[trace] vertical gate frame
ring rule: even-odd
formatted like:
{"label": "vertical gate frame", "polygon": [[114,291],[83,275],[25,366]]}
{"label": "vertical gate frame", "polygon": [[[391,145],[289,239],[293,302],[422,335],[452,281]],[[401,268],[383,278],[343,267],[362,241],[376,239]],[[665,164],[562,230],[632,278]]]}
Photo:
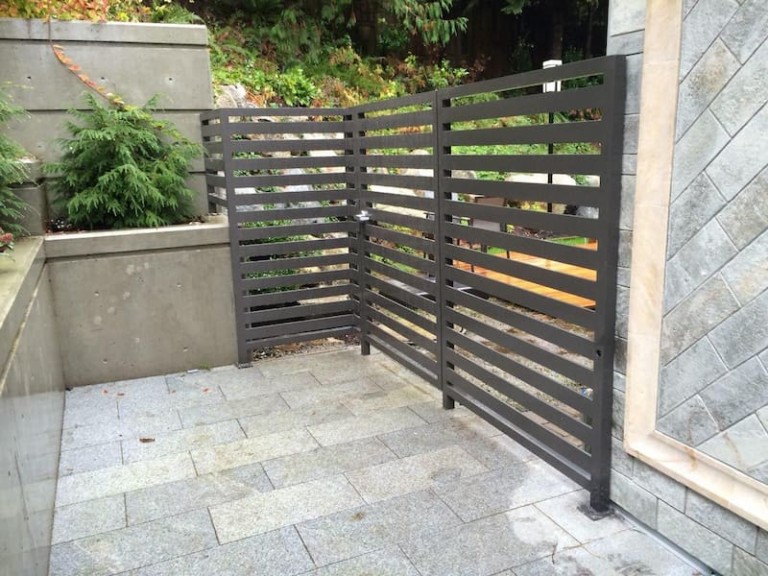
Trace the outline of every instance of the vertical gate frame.
{"label": "vertical gate frame", "polygon": [[226,163],[233,160],[232,137],[232,132],[227,111],[223,110],[218,112],[221,125],[222,151],[223,161],[225,165],[224,175],[230,242],[230,251],[231,267],[234,281],[234,299],[237,341],[238,349],[238,368],[246,368],[252,366],[251,355],[248,348],[245,333],[245,326],[240,316],[245,310],[243,289],[237,280],[240,276],[240,247],[238,234],[237,209],[233,170],[226,169]]}
{"label": "vertical gate frame", "polygon": [[446,370],[450,366],[445,359],[445,350],[452,347],[447,340],[444,311],[448,305],[445,293],[446,280],[444,270],[447,264],[443,255],[443,246],[446,241],[444,230],[445,220],[445,200],[442,188],[442,182],[444,175],[442,164],[442,157],[450,153],[450,147],[444,147],[442,135],[444,128],[442,124],[442,114],[443,106],[450,106],[450,100],[442,100],[440,90],[434,91],[433,110],[434,119],[433,126],[434,186],[435,212],[435,238],[434,255],[436,267],[436,298],[437,308],[436,312],[438,351],[438,383],[442,393],[442,404],[444,409],[455,409],[455,399],[446,393],[447,381]]}
{"label": "vertical gate frame", "polygon": [[[606,131],[605,143],[610,155],[606,161],[608,168],[601,186],[609,191],[616,190],[617,194],[608,194],[603,208],[607,213],[607,222],[616,222],[615,226],[602,227],[603,236],[597,241],[606,243],[605,258],[600,259],[597,272],[597,299],[604,304],[598,312],[597,327],[594,338],[596,344],[595,353],[595,375],[596,385],[592,399],[595,404],[591,443],[592,457],[590,463],[590,505],[598,512],[606,511],[610,505],[611,443],[614,357],[615,353],[615,331],[620,208],[621,204],[621,171],[623,151],[624,111],[623,105],[626,93],[626,62],[624,58],[614,57],[608,59],[604,76],[608,98],[603,114],[612,120],[605,122]],[[610,333],[606,328],[611,327]]]}

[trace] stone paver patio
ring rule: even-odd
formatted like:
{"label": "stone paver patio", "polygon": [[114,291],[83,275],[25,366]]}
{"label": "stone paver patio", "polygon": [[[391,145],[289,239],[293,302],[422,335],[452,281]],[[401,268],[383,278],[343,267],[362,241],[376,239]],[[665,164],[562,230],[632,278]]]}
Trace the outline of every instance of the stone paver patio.
{"label": "stone paver patio", "polygon": [[589,501],[585,491],[467,410],[443,411],[436,390],[381,354],[363,357],[354,349],[269,360],[249,369],[225,368],[78,388],[67,393],[50,571],[53,576],[117,574],[143,575],[308,575],[325,576],[358,575],[451,576],[636,575],[692,576],[698,571],[616,514],[593,522],[579,510]]}

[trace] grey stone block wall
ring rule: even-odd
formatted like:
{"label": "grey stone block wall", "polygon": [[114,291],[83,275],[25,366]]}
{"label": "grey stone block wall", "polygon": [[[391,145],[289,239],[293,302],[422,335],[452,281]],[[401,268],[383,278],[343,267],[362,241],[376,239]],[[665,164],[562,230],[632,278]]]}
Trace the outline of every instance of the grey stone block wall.
{"label": "grey stone block wall", "polygon": [[[62,46],[67,54],[89,77],[109,90],[119,94],[130,104],[143,105],[153,96],[159,96],[159,117],[175,122],[181,133],[200,143],[199,112],[213,108],[207,31],[205,26],[121,23],[54,22],[51,29],[53,42]],[[45,162],[55,161],[60,152],[55,140],[67,134],[63,124],[69,119],[66,112],[73,108],[86,108],[82,97],[88,89],[56,59],[48,43],[48,31],[44,22],[36,20],[0,19],[0,84],[11,94],[15,103],[29,111],[29,117],[15,120],[9,124],[10,135],[32,155]],[[202,162],[201,158],[193,164],[190,171],[190,186],[199,193],[194,205],[200,213],[208,212]]]}
{"label": "grey stone block wall", "polygon": [[[684,0],[679,102],[669,226],[657,429],[768,482],[768,349],[768,84],[768,4],[763,0]],[[617,504],[722,575],[768,575],[768,533],[626,454],[622,446],[626,358],[627,292],[629,287],[632,228],[628,201],[622,207],[616,354],[612,499]],[[618,0],[610,4],[608,53],[629,56],[623,195],[634,199],[637,134],[645,0]]]}

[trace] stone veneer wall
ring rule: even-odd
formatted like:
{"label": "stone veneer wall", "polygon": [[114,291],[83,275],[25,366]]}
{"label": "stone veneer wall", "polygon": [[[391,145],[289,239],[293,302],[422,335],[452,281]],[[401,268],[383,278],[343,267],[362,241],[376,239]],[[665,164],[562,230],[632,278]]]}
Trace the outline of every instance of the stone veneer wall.
{"label": "stone veneer wall", "polygon": [[[109,90],[122,95],[128,103],[142,105],[155,95],[160,96],[158,117],[173,121],[184,135],[200,143],[199,112],[213,108],[207,30],[204,26],[192,25],[70,22],[52,22],[52,41],[62,46],[67,54],[91,78]],[[42,20],[0,19],[0,85],[10,93],[15,103],[29,111],[29,117],[17,119],[8,125],[10,136],[36,157],[45,162],[55,160],[60,152],[55,139],[66,135],[64,123],[68,120],[67,109],[86,108],[82,96],[88,89],[56,59],[49,45],[47,25]],[[198,194],[194,204],[201,215],[208,212],[203,164],[201,157],[191,167],[189,184]]]}
{"label": "stone veneer wall", "polygon": [[[683,0],[683,20],[679,96],[669,217],[668,258],[665,274],[664,311],[657,429],[666,434],[765,480],[766,430],[765,405],[768,393],[766,344],[768,340],[768,174],[768,105],[768,4],[763,0]],[[630,253],[632,226],[646,0],[613,0],[610,7],[608,53],[628,55],[628,84],[618,309],[612,500],[649,526],[720,573],[739,575],[768,574],[768,533],[626,453],[622,447],[624,412]],[[725,440],[746,432],[749,445],[737,441],[741,454],[725,447]]]}

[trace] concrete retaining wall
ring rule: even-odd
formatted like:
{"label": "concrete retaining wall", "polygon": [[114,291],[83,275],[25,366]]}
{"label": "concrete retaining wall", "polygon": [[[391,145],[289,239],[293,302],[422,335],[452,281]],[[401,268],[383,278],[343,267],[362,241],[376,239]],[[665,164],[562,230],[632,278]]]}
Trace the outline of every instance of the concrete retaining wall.
{"label": "concrete retaining wall", "polygon": [[12,260],[0,256],[0,409],[0,571],[4,574],[47,574],[64,405],[64,382],[57,339],[49,277],[44,265],[43,241],[39,238],[25,240],[18,244]]}
{"label": "concrete retaining wall", "polygon": [[194,368],[217,366],[235,362],[236,354],[228,231],[226,224],[205,224],[171,227],[152,230],[101,232],[47,237],[45,243],[57,320],[64,378],[68,385],[76,386],[176,372]]}
{"label": "concrete retaining wall", "polygon": [[235,363],[236,357],[233,302],[227,223],[180,226],[158,229],[64,235],[25,239],[18,244],[13,259],[0,257],[0,474],[0,574],[47,575],[63,420],[64,388]]}
{"label": "concrete retaining wall", "polygon": [[[160,96],[161,118],[173,121],[182,133],[194,141],[201,142],[198,115],[202,111],[211,109],[213,104],[206,30],[205,26],[153,24],[69,22],[54,22],[51,28],[53,42],[62,46],[67,54],[89,77],[109,90],[122,95],[128,103],[142,105],[155,94]],[[47,25],[39,20],[0,19],[0,82],[6,85],[15,103],[23,107],[30,113],[30,117],[18,119],[9,124],[11,137],[21,144],[28,152],[46,162],[56,159],[59,153],[55,139],[67,135],[63,125],[68,118],[66,111],[73,108],[85,108],[82,97],[87,88],[57,60],[49,46]],[[202,158],[193,163],[190,175],[190,185],[199,193],[195,203],[200,214],[207,213]]]}

